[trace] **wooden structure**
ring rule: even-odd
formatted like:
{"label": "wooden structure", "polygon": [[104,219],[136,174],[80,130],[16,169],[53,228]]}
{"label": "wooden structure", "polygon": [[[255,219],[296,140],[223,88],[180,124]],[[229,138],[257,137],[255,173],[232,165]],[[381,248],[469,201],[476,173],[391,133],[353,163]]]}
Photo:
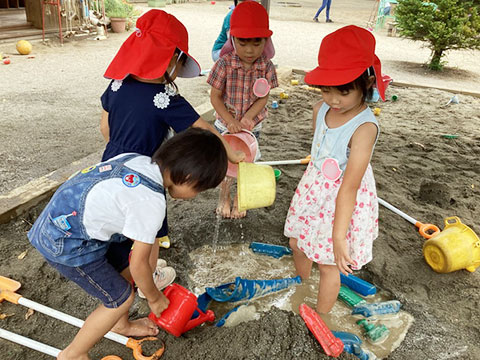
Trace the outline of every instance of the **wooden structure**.
{"label": "wooden structure", "polygon": [[6,8],[4,9],[19,8],[24,8],[25,6],[25,0],[0,0],[0,9]]}

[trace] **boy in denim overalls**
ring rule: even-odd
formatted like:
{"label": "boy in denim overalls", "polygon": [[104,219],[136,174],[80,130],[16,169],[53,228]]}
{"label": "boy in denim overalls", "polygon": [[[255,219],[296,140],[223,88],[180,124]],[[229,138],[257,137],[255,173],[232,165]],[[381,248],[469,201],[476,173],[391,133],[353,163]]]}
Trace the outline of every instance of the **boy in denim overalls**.
{"label": "boy in denim overalls", "polygon": [[[195,197],[199,192],[218,186],[225,176],[227,167],[227,157],[225,149],[220,139],[209,131],[192,128],[177,135],[162,145],[152,158],[132,153],[119,155],[109,160],[83,170],[72,177],[58,189],[37,220],[28,234],[29,240],[53,267],[103,303],[89,316],[71,344],[59,354],[58,359],[89,359],[88,351],[110,330],[126,336],[143,336],[156,335],[159,329],[147,318],[129,321],[128,312],[134,298],[131,282],[135,282],[145,295],[152,312],[158,317],[168,306],[168,300],[153,282],[152,274],[156,267],[158,247],[155,237],[162,225],[166,209],[165,190],[174,198],[189,199]],[[133,243],[134,245],[129,262],[129,255]]]}

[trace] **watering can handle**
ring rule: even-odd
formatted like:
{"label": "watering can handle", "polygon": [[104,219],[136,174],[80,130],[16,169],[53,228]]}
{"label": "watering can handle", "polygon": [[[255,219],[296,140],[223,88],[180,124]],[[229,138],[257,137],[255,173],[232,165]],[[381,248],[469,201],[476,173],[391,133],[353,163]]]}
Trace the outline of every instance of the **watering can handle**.
{"label": "watering can handle", "polygon": [[445,224],[445,228],[446,228],[453,225],[458,224],[462,224],[462,223],[459,217],[455,216],[451,216],[444,219]]}
{"label": "watering can handle", "polygon": [[435,225],[431,224],[426,224],[419,222],[418,221],[415,225],[418,229],[419,233],[426,239],[429,239],[439,234],[440,233],[440,229]]}

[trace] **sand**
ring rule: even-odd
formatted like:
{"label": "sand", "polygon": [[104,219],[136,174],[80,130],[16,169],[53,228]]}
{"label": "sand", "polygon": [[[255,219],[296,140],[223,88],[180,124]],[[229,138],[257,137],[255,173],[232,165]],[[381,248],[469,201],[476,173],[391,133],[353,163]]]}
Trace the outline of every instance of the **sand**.
{"label": "sand", "polygon": [[[458,95],[460,103],[444,106],[455,93],[438,90],[396,87],[391,85],[387,93],[389,100],[395,93],[399,100],[372,105],[381,108],[379,119],[382,131],[372,160],[379,196],[418,220],[444,227],[444,217],[457,216],[479,234],[480,142],[480,98]],[[0,101],[3,149],[0,154],[2,193],[103,147],[98,131],[99,97],[107,83],[98,76],[124,37],[114,35],[106,42],[75,42],[63,46],[39,47],[36,59],[15,61],[10,68],[0,67],[1,76],[6,78],[10,91],[3,93]],[[480,359],[479,335],[479,272],[459,271],[447,274],[434,273],[422,257],[423,240],[413,225],[386,209],[380,208],[380,234],[374,245],[374,260],[356,275],[375,284],[381,291],[402,302],[404,310],[416,318],[404,341],[388,359]],[[230,328],[198,327],[178,339],[161,331],[160,337],[167,344],[163,359],[328,359],[298,316],[292,313],[273,309],[259,319]],[[28,243],[26,233],[41,209],[41,205],[0,228],[0,274],[22,282],[21,294],[30,299],[84,319],[98,303],[55,272]],[[260,143],[264,160],[303,158],[309,152],[311,140],[311,105],[320,99],[319,94],[289,85],[290,77],[284,77],[282,87],[291,97],[276,110],[272,110],[263,130]],[[190,201],[169,201],[169,222],[173,247],[160,255],[176,268],[179,284],[188,285],[188,273],[194,271],[187,254],[199,246],[211,244],[216,222],[214,212],[218,190],[211,190]],[[256,241],[287,245],[287,240],[283,235],[283,224],[290,200],[303,171],[302,166],[283,166],[275,203],[271,207],[249,211],[247,218],[238,221],[222,220],[219,229],[219,245]],[[25,307],[4,302],[0,306],[0,313],[14,315],[0,321],[1,327],[59,348],[66,346],[76,334],[75,328],[37,313],[25,321]],[[480,73],[471,60],[471,65],[439,76],[427,75],[428,80],[449,79],[440,85],[472,86]],[[189,82],[179,82],[182,93],[196,105],[205,102],[208,88],[202,78]],[[23,347],[0,340],[2,358],[13,360],[31,358],[50,359]],[[91,351],[94,359],[114,353],[127,360],[132,358],[129,350],[109,340],[103,340]],[[221,13],[206,3],[169,6],[182,17],[193,19],[189,11]],[[149,314],[145,300],[136,299],[131,315],[135,317]],[[295,24],[307,31],[313,24],[287,19],[284,24],[273,15],[272,26]],[[396,52],[403,41],[380,36],[382,43],[391,41]],[[421,79],[420,74],[403,72],[404,78]],[[403,54],[415,53],[419,50],[410,44]],[[349,354],[342,354],[340,359],[354,359]],[[404,62],[406,58],[399,54],[396,62]],[[28,255],[21,260],[17,257],[26,250]],[[272,99],[278,100],[278,90],[272,93]],[[449,134],[459,135],[456,139],[444,138]],[[459,76],[459,72],[471,74],[468,78]],[[400,70],[389,65],[389,73]],[[304,59],[291,58],[300,65]],[[280,44],[277,61],[281,64]],[[201,58],[208,64],[208,53]],[[48,77],[57,69],[55,78]],[[287,8],[292,13],[298,8]]]}

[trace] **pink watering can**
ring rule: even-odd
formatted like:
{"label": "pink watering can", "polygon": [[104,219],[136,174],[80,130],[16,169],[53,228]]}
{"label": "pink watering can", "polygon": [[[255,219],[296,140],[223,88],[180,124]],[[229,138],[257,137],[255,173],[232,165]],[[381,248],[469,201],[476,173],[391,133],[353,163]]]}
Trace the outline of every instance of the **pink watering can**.
{"label": "pink watering can", "polygon": [[[215,317],[214,311],[208,310],[204,313],[198,308],[197,297],[192,293],[180,285],[174,283],[166,288],[164,291],[164,295],[169,299],[170,303],[167,309],[163,311],[160,317],[156,317],[154,313],[150,313],[149,319],[155,323],[164,330],[177,337],[197,326],[207,321],[213,321]],[[192,316],[196,309],[199,314],[197,317],[192,319]]]}

